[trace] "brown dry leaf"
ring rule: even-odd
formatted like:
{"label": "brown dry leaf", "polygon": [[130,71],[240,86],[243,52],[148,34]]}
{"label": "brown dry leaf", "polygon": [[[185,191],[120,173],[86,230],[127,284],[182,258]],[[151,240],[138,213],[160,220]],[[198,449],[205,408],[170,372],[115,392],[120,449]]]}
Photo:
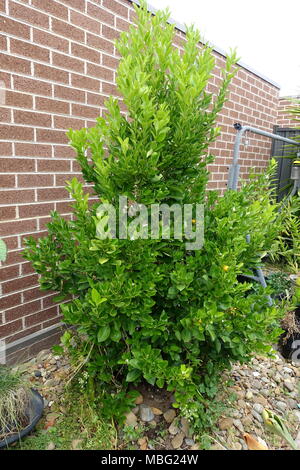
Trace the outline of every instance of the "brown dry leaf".
{"label": "brown dry leaf", "polygon": [[249,450],[268,450],[268,448],[263,445],[259,442],[251,435],[247,433],[246,432],[243,436],[244,439],[247,445]]}

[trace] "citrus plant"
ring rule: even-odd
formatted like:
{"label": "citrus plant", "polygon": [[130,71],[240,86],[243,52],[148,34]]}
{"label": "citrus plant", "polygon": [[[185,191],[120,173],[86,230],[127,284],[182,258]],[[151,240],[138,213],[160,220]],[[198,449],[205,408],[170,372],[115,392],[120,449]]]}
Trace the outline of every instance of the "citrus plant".
{"label": "citrus plant", "polygon": [[[265,292],[248,293],[251,284],[240,284],[237,279],[242,272],[257,265],[271,246],[276,235],[276,205],[270,203],[269,174],[261,176],[245,185],[240,192],[229,191],[222,197],[206,190],[209,174],[206,166],[214,160],[208,149],[220,132],[216,124],[216,118],[226,99],[226,93],[234,72],[235,54],[228,55],[219,91],[215,96],[206,89],[215,64],[212,50],[207,46],[199,47],[200,34],[192,27],[187,30],[183,52],[173,47],[174,27],[168,23],[168,12],[158,12],[155,17],[147,13],[146,6],[143,2],[141,8],[136,8],[137,22],[128,33],[122,33],[117,45],[121,58],[116,79],[127,112],[121,111],[119,101],[113,97],[107,101],[107,117],[98,119],[94,128],[69,131],[70,143],[76,151],[85,181],[93,185],[94,194],[103,202],[112,204],[118,209],[120,195],[128,197],[129,205],[134,203],[145,204],[204,204],[205,243],[201,250],[186,250],[185,239],[146,239],[141,237],[133,240],[98,236],[99,216],[97,212],[100,202],[91,204],[82,184],[75,178],[66,186],[73,199],[74,218],[66,220],[54,212],[45,239],[28,239],[25,255],[40,275],[41,289],[59,291],[58,301],[71,296],[71,301],[60,305],[65,322],[76,327],[81,336],[80,352],[85,358],[91,384],[102,386],[118,383],[124,387],[144,381],[175,393],[176,405],[198,429],[210,423],[210,411],[220,370],[234,361],[247,361],[254,352],[268,353],[278,333],[276,328],[277,310],[268,306]],[[74,345],[69,332],[66,342]],[[245,239],[251,228],[250,244]]]}

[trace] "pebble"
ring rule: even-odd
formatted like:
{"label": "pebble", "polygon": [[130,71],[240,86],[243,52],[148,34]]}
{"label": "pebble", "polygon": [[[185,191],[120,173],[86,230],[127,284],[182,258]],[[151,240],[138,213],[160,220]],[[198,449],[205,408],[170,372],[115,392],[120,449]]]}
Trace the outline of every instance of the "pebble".
{"label": "pebble", "polygon": [[293,383],[289,380],[284,380],[284,386],[291,392],[293,392],[295,388]]}
{"label": "pebble", "polygon": [[172,422],[176,416],[176,414],[175,410],[171,409],[168,410],[163,414],[164,418],[167,423],[172,423]]}
{"label": "pebble", "polygon": [[137,405],[139,405],[143,403],[143,399],[144,400],[142,395],[140,395],[136,398],[135,403]]}
{"label": "pebble", "polygon": [[181,446],[183,442],[183,440],[185,436],[183,432],[180,433],[179,433],[172,439],[171,443],[173,448],[175,449],[179,449]]}
{"label": "pebble", "polygon": [[135,426],[137,423],[137,417],[134,413],[130,411],[130,412],[126,414],[126,418],[125,423],[126,426]]}
{"label": "pebble", "polygon": [[260,415],[257,411],[253,410],[252,413],[252,414],[257,421],[261,423],[263,422],[263,420],[261,414]]}
{"label": "pebble", "polygon": [[42,374],[40,370],[35,370],[34,372],[34,376],[37,377],[37,378],[42,376]]}
{"label": "pebble", "polygon": [[176,424],[174,420],[169,427],[168,430],[171,435],[175,435],[179,433],[180,431],[180,430]]}
{"label": "pebble", "polygon": [[154,419],[154,415],[150,407],[146,405],[142,404],[141,406],[140,404],[140,416],[141,420],[145,422],[149,422],[153,420]]}
{"label": "pebble", "polygon": [[159,416],[163,414],[162,410],[161,410],[157,408],[153,407],[151,408],[154,415]]}
{"label": "pebble", "polygon": [[185,439],[185,443],[187,446],[191,446],[190,447],[195,445],[195,441],[192,439],[187,438]]}
{"label": "pebble", "polygon": [[230,429],[233,425],[233,419],[231,418],[224,418],[219,421],[218,425],[221,430],[226,430]]}
{"label": "pebble", "polygon": [[244,428],[242,423],[240,419],[234,419],[233,422],[234,426],[242,433],[244,433]]}
{"label": "pebble", "polygon": [[51,441],[47,447],[46,450],[54,450],[56,446],[55,447],[55,443]]}
{"label": "pebble", "polygon": [[246,399],[249,400],[251,400],[253,398],[253,394],[252,391],[248,390],[250,391],[247,391],[246,395]]}
{"label": "pebble", "polygon": [[287,404],[286,403],[281,401],[277,401],[275,404],[276,408],[283,412],[285,412],[287,408]]}
{"label": "pebble", "polygon": [[253,408],[257,413],[261,414],[264,408],[260,403],[255,403],[253,407]]}

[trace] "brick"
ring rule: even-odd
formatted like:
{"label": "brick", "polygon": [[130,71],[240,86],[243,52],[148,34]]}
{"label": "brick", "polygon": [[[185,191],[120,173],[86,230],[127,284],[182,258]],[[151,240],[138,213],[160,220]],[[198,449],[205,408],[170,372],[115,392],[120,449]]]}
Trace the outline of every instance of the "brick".
{"label": "brick", "polygon": [[[36,348],[36,344],[40,344],[39,341],[38,343],[34,343],[30,348],[19,349],[15,352],[8,356],[8,365],[13,365],[17,363],[22,363],[29,360],[33,356],[32,351],[35,346]],[[40,330],[41,330],[41,325],[37,325],[31,328],[28,328],[10,336],[5,339],[8,344],[12,342],[16,341]]]}
{"label": "brick", "polygon": [[108,26],[104,25],[102,25],[102,36],[103,36],[108,39],[113,40],[118,39],[120,35],[120,32]]}
{"label": "brick", "polygon": [[79,88],[89,90],[96,91],[100,92],[100,81],[95,79],[80,75],[72,74],[71,79],[72,85]]}
{"label": "brick", "polygon": [[18,220],[16,221],[4,222],[0,222],[0,232],[1,236],[4,236],[24,233],[28,233],[32,232],[36,230],[36,222],[35,220],[31,220],[23,221]]}
{"label": "brick", "polygon": [[40,311],[42,307],[41,304],[41,300],[35,300],[35,301],[21,305],[5,312],[5,321],[8,322],[19,319],[20,318],[33,313]]}
{"label": "brick", "polygon": [[22,321],[20,320],[16,320],[18,321],[11,322],[4,325],[0,325],[0,338],[5,338],[5,337],[15,333],[18,331],[22,330]]}
{"label": "brick", "polygon": [[95,48],[100,51],[104,51],[113,54],[114,52],[114,44],[111,42],[97,35],[92,35],[94,34],[87,33],[87,41],[86,39],[87,46],[90,46]]}
{"label": "brick", "polygon": [[52,67],[40,64],[35,63],[34,65],[34,69],[35,73],[38,77],[44,78],[48,80],[54,81],[62,83],[69,83],[69,73],[65,71]]}
{"label": "brick", "polygon": [[57,202],[56,205],[56,210],[61,214],[68,214],[72,212],[72,209],[70,205],[70,202]]}
{"label": "brick", "polygon": [[80,89],[76,89],[62,86],[58,85],[55,85],[54,90],[54,97],[59,98],[70,101],[85,102],[86,93]]}
{"label": "brick", "polygon": [[35,167],[35,163],[34,160],[21,159],[15,158],[2,158],[0,162],[1,170],[1,172],[23,172],[34,171]]}
{"label": "brick", "polygon": [[105,83],[105,81],[102,85],[102,91],[104,94],[116,96],[121,96],[121,95],[116,86],[116,85],[111,84],[109,83]]}
{"label": "brick", "polygon": [[15,107],[22,108],[32,109],[33,105],[33,99],[30,95],[18,92],[11,91],[7,91],[6,94],[6,105]]}
{"label": "brick", "polygon": [[102,23],[106,23],[113,26],[114,24],[114,15],[108,12],[99,6],[88,2],[87,7],[87,14],[94,18],[97,18]]}
{"label": "brick", "polygon": [[[129,29],[130,24],[129,22],[124,20],[120,18],[116,18],[116,28],[122,31],[128,31]],[[182,44],[182,39],[180,39],[178,45],[181,46]],[[176,44],[175,40],[174,43]],[[176,39],[176,36],[175,37]]]}
{"label": "brick", "polygon": [[16,123],[35,126],[46,127],[51,127],[51,116],[47,114],[44,114],[35,112],[31,112],[16,110],[14,110],[14,122]]}
{"label": "brick", "polygon": [[34,191],[28,190],[19,191],[15,190],[11,190],[13,191],[0,191],[0,198],[1,204],[12,204],[30,202],[34,200]]}
{"label": "brick", "polygon": [[5,4],[6,4],[5,0],[0,0],[0,10],[1,12],[5,12]]}
{"label": "brick", "polygon": [[41,98],[37,97],[36,100],[36,108],[37,110],[46,111],[50,113],[61,114],[69,114],[70,110],[70,106],[68,102],[65,102],[53,99]]}
{"label": "brick", "polygon": [[13,80],[14,88],[15,90],[22,91],[27,93],[31,93],[48,96],[51,96],[52,92],[52,88],[50,83],[41,81],[40,80],[27,78],[28,77],[13,76]]}
{"label": "brick", "polygon": [[6,296],[1,296],[0,299],[0,310],[2,310],[10,308],[20,304],[21,302],[21,294],[19,293],[15,294],[14,294]]}
{"label": "brick", "polygon": [[115,70],[116,70],[119,64],[120,59],[103,54],[102,57],[102,64],[107,67],[109,67]]}
{"label": "brick", "polygon": [[42,204],[37,204],[31,203],[33,204],[19,206],[19,212],[20,218],[24,218],[37,217],[46,215],[50,214],[50,212],[54,210],[54,204],[50,203]]}
{"label": "brick", "polygon": [[58,3],[54,0],[32,0],[32,5],[39,9],[43,10],[51,15],[58,17],[65,20],[68,20],[68,9],[60,3]]}
{"label": "brick", "polygon": [[67,199],[68,195],[67,191],[63,188],[52,188],[50,189],[39,189],[37,190],[38,196],[38,201],[53,201],[59,199]]}
{"label": "brick", "polygon": [[[57,316],[51,320],[49,320],[45,322],[43,322],[42,326],[43,328],[47,328],[48,327],[59,323],[63,318],[63,316],[61,315],[59,315]],[[59,338],[60,338],[61,337],[61,333],[60,332]],[[59,342],[59,340],[58,338],[58,340],[55,342]]]}
{"label": "brick", "polygon": [[3,293],[4,295],[15,291],[21,291],[27,287],[31,287],[37,283],[38,277],[37,275],[29,275],[31,276],[27,276],[5,282],[2,285]]}
{"label": "brick", "polygon": [[70,127],[74,129],[80,129],[84,127],[85,125],[85,121],[83,120],[68,117],[56,116],[54,118],[54,127],[58,129],[63,129],[68,130]]}
{"label": "brick", "polygon": [[84,0],[61,0],[61,3],[63,3],[70,7],[80,10],[85,11],[85,7],[86,1]]}
{"label": "brick", "polygon": [[22,276],[30,274],[34,274],[35,273],[35,269],[33,268],[31,263],[29,262],[27,263],[25,263],[21,264],[21,274]]}
{"label": "brick", "polygon": [[26,290],[23,291],[24,302],[27,302],[33,300],[37,298],[41,298],[41,297],[45,296],[45,292],[41,291],[39,287],[34,287],[34,288]]}
{"label": "brick", "polygon": [[49,62],[50,58],[50,53],[48,49],[28,43],[27,43],[23,41],[11,38],[10,43],[10,45],[11,53],[15,53],[22,56],[35,59],[46,62]]}
{"label": "brick", "polygon": [[2,17],[1,20],[1,32],[14,35],[15,36],[20,37],[24,39],[30,39],[30,27],[27,25],[21,23],[10,18]]}
{"label": "brick", "polygon": [[104,106],[104,104],[107,99],[108,98],[97,93],[95,93],[87,92],[87,104],[89,105],[100,106]]}
{"label": "brick", "polygon": [[102,5],[103,3],[103,7],[104,7],[119,15],[125,17],[123,18],[128,18],[128,8],[124,5],[122,5],[114,0],[103,0]]}
{"label": "brick", "polygon": [[40,160],[42,161],[38,161],[38,173],[43,172],[51,173],[60,172],[66,172],[70,171],[70,162],[67,160]]}
{"label": "brick", "polygon": [[33,140],[33,129],[31,128],[18,126],[8,125],[0,125],[0,133],[1,139],[6,140],[29,140],[27,141]]}
{"label": "brick", "polygon": [[57,66],[73,71],[84,73],[84,62],[82,61],[69,56],[57,53],[53,53],[53,65]]}
{"label": "brick", "polygon": [[56,19],[52,19],[52,31],[61,35],[74,41],[84,42],[84,31],[80,30],[80,29],[65,22]]}
{"label": "brick", "polygon": [[[16,217],[16,208],[14,207],[9,206],[7,207],[0,207],[0,221],[8,220],[13,219]],[[0,185],[1,187],[2,176],[1,174],[0,179]]]}
{"label": "brick", "polygon": [[67,137],[65,132],[56,130],[48,129],[37,129],[37,141],[41,142],[58,143],[68,143],[68,137]]}
{"label": "brick", "polygon": [[76,155],[75,151],[72,147],[68,146],[58,146],[54,145],[54,156],[57,158],[68,158],[74,159],[75,155]]}
{"label": "brick", "polygon": [[11,110],[9,108],[5,108],[4,107],[0,108],[0,122],[4,123],[11,123],[12,121],[11,114]]}
{"label": "brick", "polygon": [[33,29],[33,42],[39,44],[41,44],[59,51],[68,53],[69,49],[69,41],[60,37],[58,41],[58,39],[57,35],[35,29]]}
{"label": "brick", "polygon": [[71,54],[77,57],[80,57],[91,62],[101,63],[100,62],[100,53],[97,51],[88,47],[76,43],[72,43],[71,48]]}
{"label": "brick", "polygon": [[15,187],[15,176],[13,175],[1,175],[0,178],[0,187],[5,188],[11,188]]}
{"label": "brick", "polygon": [[53,186],[53,177],[50,175],[42,175],[38,174],[34,175],[26,175],[22,174],[24,175],[18,175],[18,187],[22,188],[27,187],[40,187]]}
{"label": "brick", "polygon": [[1,93],[3,93],[2,89],[10,89],[11,87],[11,74],[6,72],[0,71],[0,85]]}
{"label": "brick", "polygon": [[15,266],[11,266],[5,267],[7,266],[1,267],[0,268],[0,280],[11,280],[18,277],[19,275],[19,265],[13,265]]}
{"label": "brick", "polygon": [[71,23],[72,23],[88,31],[92,32],[96,34],[100,34],[100,23],[97,21],[93,19],[79,13],[71,10]]}
{"label": "brick", "polygon": [[[50,145],[23,143],[16,143],[15,146],[15,152],[16,156],[43,157],[41,158],[47,157],[51,157],[52,155],[52,149]],[[30,168],[32,168],[27,170],[25,169],[21,171],[34,171],[35,167],[34,164],[34,160],[27,160],[29,166],[29,162],[30,164]],[[19,173],[19,167],[17,167]]]}
{"label": "brick", "polygon": [[9,55],[4,54],[0,52],[0,61],[2,69],[9,71],[18,72],[25,74],[31,74],[31,70],[30,63],[28,60],[26,60]]}
{"label": "brick", "polygon": [[7,40],[5,36],[1,35],[0,36],[0,49],[4,51],[7,51]]}
{"label": "brick", "polygon": [[58,308],[59,307],[55,306],[41,312],[25,317],[25,323],[26,327],[31,326],[35,324],[43,322],[55,317],[58,315]]}
{"label": "brick", "polygon": [[78,116],[86,118],[92,118],[96,119],[100,114],[100,110],[97,108],[92,107],[88,106],[72,104],[72,115]]}
{"label": "brick", "polygon": [[88,75],[91,75],[95,77],[109,81],[113,81],[114,77],[114,72],[104,67],[97,65],[88,63],[87,66],[87,71]]}
{"label": "brick", "polygon": [[43,13],[36,11],[29,7],[21,5],[10,0],[9,5],[9,12],[11,17],[17,18],[27,22],[31,25],[39,26],[45,28],[49,28],[49,16]]}

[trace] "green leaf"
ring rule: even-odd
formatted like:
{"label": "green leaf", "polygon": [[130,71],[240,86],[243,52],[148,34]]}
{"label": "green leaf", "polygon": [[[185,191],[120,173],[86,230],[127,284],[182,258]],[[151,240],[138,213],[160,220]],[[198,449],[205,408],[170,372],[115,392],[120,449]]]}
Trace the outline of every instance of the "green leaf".
{"label": "green leaf", "polygon": [[125,382],[133,382],[137,380],[141,375],[141,371],[138,369],[134,369],[128,372],[125,380],[127,381]]}
{"label": "green leaf", "polygon": [[98,332],[97,337],[98,342],[101,343],[107,340],[110,335],[110,332],[111,330],[109,325],[107,325],[102,327],[101,327]]}

